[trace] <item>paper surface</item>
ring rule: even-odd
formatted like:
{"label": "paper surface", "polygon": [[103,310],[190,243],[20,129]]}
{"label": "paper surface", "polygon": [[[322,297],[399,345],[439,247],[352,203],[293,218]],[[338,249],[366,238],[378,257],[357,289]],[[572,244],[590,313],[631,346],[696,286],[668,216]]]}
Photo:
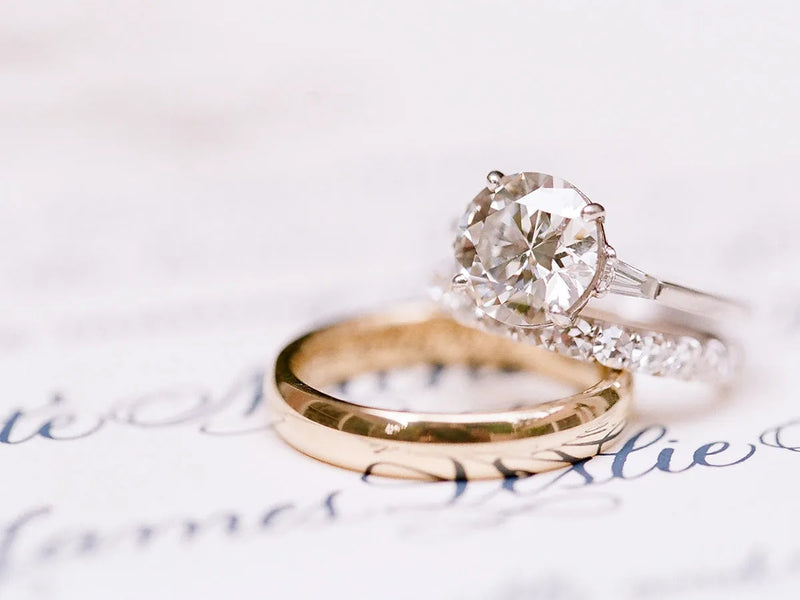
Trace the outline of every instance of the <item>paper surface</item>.
{"label": "paper surface", "polygon": [[[582,2],[563,6],[404,3],[393,9],[362,5],[167,2],[145,7],[123,3],[37,6],[19,2],[0,8],[0,251],[0,382],[0,598],[184,598],[795,598],[800,587],[800,548],[797,511],[800,427],[796,380],[800,334],[800,272],[793,235],[800,215],[795,178],[800,152],[798,15],[793,5],[776,3],[754,20],[751,4],[707,3],[697,6],[621,3],[599,11]],[[671,280],[742,298],[754,306],[752,322],[732,324],[747,351],[746,367],[727,395],[679,382],[638,380],[637,413],[621,446],[579,467],[514,481],[431,484],[363,478],[300,455],[273,435],[260,381],[284,341],[328,319],[422,296],[432,271],[448,253],[449,226],[493,169],[549,171],[564,176],[608,209],[608,236],[622,258]]]}

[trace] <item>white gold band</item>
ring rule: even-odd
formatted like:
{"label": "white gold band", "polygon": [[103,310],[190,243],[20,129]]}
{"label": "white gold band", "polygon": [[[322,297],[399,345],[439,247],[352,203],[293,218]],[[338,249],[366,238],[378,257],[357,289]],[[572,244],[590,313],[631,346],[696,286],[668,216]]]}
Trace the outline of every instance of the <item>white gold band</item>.
{"label": "white gold band", "polygon": [[649,375],[721,383],[728,381],[734,373],[739,362],[739,350],[716,335],[688,327],[677,327],[672,323],[662,320],[641,323],[629,322],[617,315],[586,310],[570,325],[563,327],[554,324],[535,328],[512,326],[500,322],[476,309],[470,298],[457,292],[441,291],[437,294],[440,305],[462,324],[531,344],[583,362],[597,362],[605,366]]}
{"label": "white gold band", "polygon": [[614,259],[612,263],[613,274],[608,287],[609,293],[655,301],[666,307],[714,319],[731,319],[747,317],[748,310],[745,306],[732,300],[659,279],[618,259]]}

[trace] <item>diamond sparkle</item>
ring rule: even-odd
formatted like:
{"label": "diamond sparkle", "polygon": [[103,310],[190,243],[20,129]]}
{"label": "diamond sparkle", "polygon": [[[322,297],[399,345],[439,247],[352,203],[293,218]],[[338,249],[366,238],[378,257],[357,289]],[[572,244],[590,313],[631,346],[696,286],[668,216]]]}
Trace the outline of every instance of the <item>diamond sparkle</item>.
{"label": "diamond sparkle", "polygon": [[580,212],[589,202],[577,188],[562,179],[545,174],[528,172],[504,177],[494,191],[485,188],[470,204],[460,223],[455,246],[456,258],[468,280],[467,289],[480,310],[499,321],[512,325],[537,325],[548,321],[548,315],[570,313],[587,298],[597,277],[599,264],[599,249],[602,237],[599,223],[583,220]]}

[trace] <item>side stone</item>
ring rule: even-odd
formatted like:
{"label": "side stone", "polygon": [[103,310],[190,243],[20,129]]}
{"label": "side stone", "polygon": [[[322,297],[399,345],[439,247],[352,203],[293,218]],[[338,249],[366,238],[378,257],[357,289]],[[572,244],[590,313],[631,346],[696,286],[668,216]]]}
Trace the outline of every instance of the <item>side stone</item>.
{"label": "side stone", "polygon": [[627,368],[630,362],[633,349],[633,334],[627,329],[611,324],[602,323],[595,325],[593,349],[594,358],[602,364],[610,368],[619,369]]}

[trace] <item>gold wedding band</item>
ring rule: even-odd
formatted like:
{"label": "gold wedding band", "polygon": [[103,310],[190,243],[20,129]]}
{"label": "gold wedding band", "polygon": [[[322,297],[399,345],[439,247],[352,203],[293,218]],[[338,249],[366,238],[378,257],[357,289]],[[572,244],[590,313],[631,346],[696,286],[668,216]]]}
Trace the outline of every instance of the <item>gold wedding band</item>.
{"label": "gold wedding band", "polygon": [[[494,478],[530,474],[561,467],[597,454],[622,433],[632,403],[631,374],[573,360],[460,325],[437,312],[424,308],[357,318],[313,331],[288,344],[276,360],[274,380],[278,393],[273,395],[277,416],[275,429],[288,444],[316,459],[365,473],[405,478],[441,480]],[[532,401],[523,409],[453,414],[390,410],[358,405],[331,396],[319,390],[362,373],[408,367],[416,364],[477,365],[543,373],[580,387],[584,391],[565,398],[539,403]]]}

